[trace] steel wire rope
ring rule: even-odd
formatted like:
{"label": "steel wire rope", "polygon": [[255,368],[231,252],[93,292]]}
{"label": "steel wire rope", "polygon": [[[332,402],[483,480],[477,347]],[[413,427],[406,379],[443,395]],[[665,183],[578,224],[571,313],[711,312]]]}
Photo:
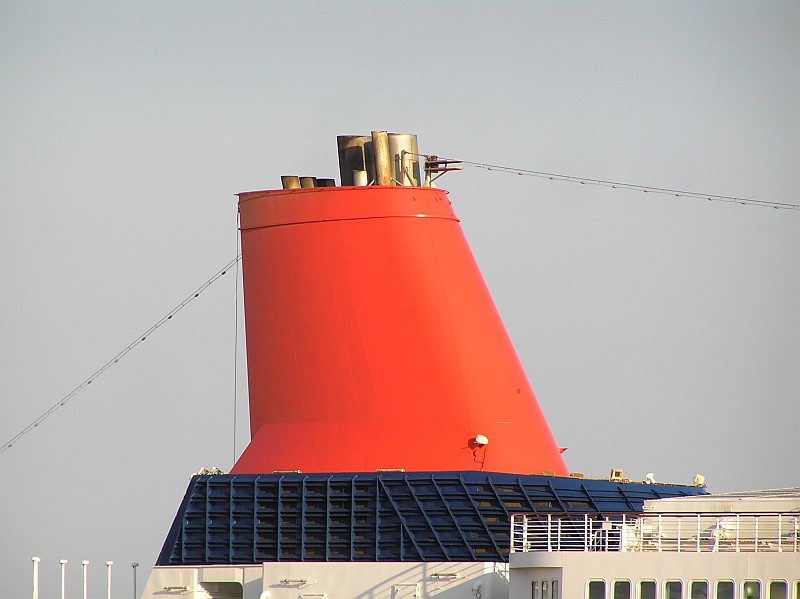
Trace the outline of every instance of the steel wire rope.
{"label": "steel wire rope", "polygon": [[[636,184],[574,176],[512,167],[437,156],[436,160],[441,163],[456,163],[491,171],[563,181],[600,186],[616,189],[621,189],[681,197],[687,197],[747,205],[752,205],[777,209],[800,210],[800,204],[761,200],[750,198],[712,194]],[[429,158],[419,154],[413,154],[422,157]]]}
{"label": "steel wire rope", "polygon": [[143,342],[153,333],[186,306],[197,298],[209,287],[225,274],[233,266],[238,264],[241,258],[241,254],[238,255],[160,319],[137,337],[122,350],[95,371],[81,383],[32,422],[0,447],[0,454],[12,447],[26,434],[36,428],[47,418],[60,408],[64,406],[81,391],[89,385],[110,368],[116,364],[133,349]]}
{"label": "steel wire rope", "polygon": [[239,317],[239,258],[241,257],[239,227],[240,229],[240,215],[237,209],[236,220],[236,248],[237,258],[235,266],[234,296],[235,308],[234,339],[234,367],[233,404],[232,457],[231,468],[236,462],[237,413],[238,395],[238,361]]}

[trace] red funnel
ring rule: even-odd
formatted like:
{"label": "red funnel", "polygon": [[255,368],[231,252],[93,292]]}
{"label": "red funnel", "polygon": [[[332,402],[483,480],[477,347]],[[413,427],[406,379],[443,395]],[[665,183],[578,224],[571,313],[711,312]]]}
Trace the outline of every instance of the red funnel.
{"label": "red funnel", "polygon": [[443,190],[417,187],[341,187],[240,193],[241,226],[252,441],[234,467],[232,473],[270,473],[276,470],[299,470],[303,472],[359,472],[401,468],[410,471],[488,470],[493,472],[566,474],[566,468]]}

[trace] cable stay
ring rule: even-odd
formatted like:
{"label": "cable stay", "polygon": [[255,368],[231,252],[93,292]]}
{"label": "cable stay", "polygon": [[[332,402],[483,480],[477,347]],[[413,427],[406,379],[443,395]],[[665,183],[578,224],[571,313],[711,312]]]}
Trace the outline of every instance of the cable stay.
{"label": "cable stay", "polygon": [[166,314],[154,324],[138,336],[122,350],[95,371],[87,378],[35,420],[0,447],[0,454],[15,445],[23,436],[36,428],[48,417],[65,405],[81,391],[91,384],[101,375],[117,363],[125,356],[145,340],[159,328],[170,320],[187,305],[196,299],[209,287],[225,274],[233,266],[237,266],[242,254],[238,254],[234,259],[229,262],[220,270]]}
{"label": "cable stay", "polygon": [[[620,189],[680,197],[684,197],[772,208],[777,209],[800,210],[800,204],[771,201],[748,198],[696,192],[598,179],[589,178],[490,164],[450,158],[442,158],[435,156],[426,156],[426,164],[430,164],[432,169],[444,165],[460,164],[491,171],[576,183],[583,185],[593,185],[616,189]],[[457,169],[439,169],[442,170],[459,170]],[[431,172],[440,172],[438,169]]]}

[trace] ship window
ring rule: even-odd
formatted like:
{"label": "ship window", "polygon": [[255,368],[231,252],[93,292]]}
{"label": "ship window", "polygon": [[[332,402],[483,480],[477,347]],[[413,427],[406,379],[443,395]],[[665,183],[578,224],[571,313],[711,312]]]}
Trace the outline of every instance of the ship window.
{"label": "ship window", "polygon": [[761,585],[760,581],[756,580],[748,580],[743,582],[742,593],[742,599],[761,599]]}
{"label": "ship window", "polygon": [[645,580],[639,582],[639,599],[656,599],[656,582],[651,580]]}
{"label": "ship window", "polygon": [[558,580],[552,580],[551,587],[551,599],[559,599],[558,590]]}
{"label": "ship window", "polygon": [[550,595],[549,594],[549,585],[547,580],[542,580],[542,599],[549,599]]}
{"label": "ship window", "polygon": [[786,581],[773,580],[769,582],[769,592],[768,599],[788,599],[788,586]]}
{"label": "ship window", "polygon": [[540,587],[540,583],[537,579],[531,582],[531,595],[532,599],[542,599]]}
{"label": "ship window", "polygon": [[708,599],[708,581],[692,581],[690,584],[690,599]]}
{"label": "ship window", "polygon": [[733,581],[717,581],[716,586],[716,599],[734,599],[734,585]]}
{"label": "ship window", "polygon": [[613,599],[631,599],[631,585],[630,581],[624,580],[618,580],[614,581],[613,592]]}
{"label": "ship window", "polygon": [[605,599],[605,581],[601,580],[592,580],[588,582],[587,595],[587,599]]}
{"label": "ship window", "polygon": [[682,599],[682,581],[667,581],[665,584],[665,592],[664,599]]}

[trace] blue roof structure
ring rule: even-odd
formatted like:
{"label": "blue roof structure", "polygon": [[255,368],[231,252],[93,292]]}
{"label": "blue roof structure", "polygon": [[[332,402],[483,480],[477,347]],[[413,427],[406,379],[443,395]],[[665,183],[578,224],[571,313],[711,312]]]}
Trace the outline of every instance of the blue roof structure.
{"label": "blue roof structure", "polygon": [[640,512],[646,499],[705,494],[704,488],[679,485],[650,484],[578,478],[465,471],[461,472],[396,472],[325,474],[214,475],[193,477],[157,561],[157,565],[250,564],[278,561],[405,561],[509,561],[510,514],[526,512],[547,516],[588,514],[599,517]]}

